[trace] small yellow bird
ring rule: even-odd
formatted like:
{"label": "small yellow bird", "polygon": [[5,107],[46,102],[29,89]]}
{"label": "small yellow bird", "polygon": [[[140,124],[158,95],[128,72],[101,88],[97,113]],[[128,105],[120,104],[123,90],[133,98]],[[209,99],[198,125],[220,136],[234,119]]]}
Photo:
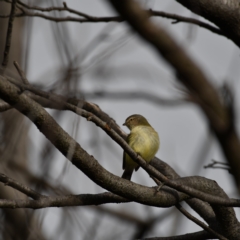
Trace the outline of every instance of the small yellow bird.
{"label": "small yellow bird", "polygon": [[[144,117],[140,115],[136,114],[135,114],[128,117],[123,125],[128,127],[130,131],[130,133],[127,138],[127,142],[132,149],[137,153],[148,163],[150,162],[153,157],[154,157],[158,150],[160,145],[160,142],[158,134]],[[139,167],[139,165],[131,159],[131,158],[125,151],[123,154],[123,169],[125,170],[123,173],[122,178],[130,180],[133,172],[134,170],[137,171]]]}

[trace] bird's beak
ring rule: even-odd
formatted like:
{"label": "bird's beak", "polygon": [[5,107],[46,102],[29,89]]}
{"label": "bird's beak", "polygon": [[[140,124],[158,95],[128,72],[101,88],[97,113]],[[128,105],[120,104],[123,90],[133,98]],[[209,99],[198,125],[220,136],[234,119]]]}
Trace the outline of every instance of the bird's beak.
{"label": "bird's beak", "polygon": [[123,126],[126,126],[126,123],[123,123]]}

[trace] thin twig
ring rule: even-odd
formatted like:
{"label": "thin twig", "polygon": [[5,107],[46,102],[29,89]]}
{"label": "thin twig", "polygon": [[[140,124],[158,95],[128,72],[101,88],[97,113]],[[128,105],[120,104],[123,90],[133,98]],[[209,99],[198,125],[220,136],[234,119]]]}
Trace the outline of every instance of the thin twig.
{"label": "thin twig", "polygon": [[210,164],[204,166],[205,170],[207,168],[217,169],[221,169],[226,170],[231,174],[232,174],[232,169],[230,167],[229,163],[221,162],[214,160],[212,160],[212,163],[208,163]]}
{"label": "thin twig", "polygon": [[15,189],[19,191],[36,200],[37,199],[39,199],[45,197],[45,196],[40,194],[34,190],[24,185],[9,177],[4,174],[0,173],[0,182],[4,183],[6,185],[10,186]]}
{"label": "thin twig", "polygon": [[196,25],[203,28],[207,29],[214,33],[218,33],[217,34],[227,37],[226,36],[219,28],[215,27],[214,26],[196,19],[192,18],[185,17],[175,14],[168,13],[161,11],[157,11],[150,9],[151,16],[160,16],[166,18],[175,20],[175,21],[171,23],[175,24],[181,22],[183,22]]}
{"label": "thin twig", "polygon": [[24,72],[23,71],[20,67],[18,63],[19,62],[14,61],[14,65],[16,68],[21,78],[23,83],[27,85],[29,85],[29,82],[26,77]]}
{"label": "thin twig", "polygon": [[193,216],[182,207],[180,203],[176,204],[176,208],[184,215],[189,219],[201,227],[206,231],[212,234],[222,240],[227,240],[227,238],[226,238],[209,227],[204,223],[199,220]]}
{"label": "thin twig", "polygon": [[[57,11],[61,12],[62,11],[66,11],[74,14],[89,20],[90,21],[98,21],[100,19],[104,21],[103,19],[109,18],[107,17],[98,17],[92,16],[82,12],[76,10],[68,7],[66,3],[67,2],[63,2],[63,7],[50,7],[44,8],[36,6],[30,6],[20,1],[18,1],[18,4],[29,10],[35,10],[43,12],[48,12]],[[119,20],[123,18],[120,17],[109,17],[115,20]]]}
{"label": "thin twig", "polygon": [[15,15],[16,4],[17,0],[12,0],[11,11],[9,16],[8,27],[6,39],[5,45],[4,56],[3,60],[2,65],[4,68],[6,67],[8,63],[9,53],[11,45],[11,40],[13,27],[13,23]]}
{"label": "thin twig", "polygon": [[[19,8],[21,11],[21,13],[15,15],[15,17],[27,17],[25,16],[32,17],[39,17],[44,19],[49,20],[56,22],[78,22],[82,23],[89,22],[121,22],[124,20],[119,17],[95,17],[87,18],[69,17],[71,16],[63,17],[53,17],[39,13],[32,13],[21,8]],[[0,19],[2,17],[8,17],[8,15],[0,15]]]}
{"label": "thin twig", "polygon": [[[52,7],[44,8],[36,6],[30,6],[18,0],[18,4],[22,6],[23,7],[18,6],[17,6],[21,13],[15,15],[15,17],[22,17],[27,16],[34,17],[38,17],[49,20],[57,22],[63,22],[68,21],[85,23],[83,22],[121,22],[125,20],[120,16],[104,17],[98,17],[87,14],[68,7],[66,3],[64,1],[63,6],[64,7]],[[196,25],[200,27],[204,28],[212,32],[226,37],[226,36],[223,31],[216,27],[212,25],[193,18],[184,17],[176,14],[168,13],[161,11],[157,11],[150,9],[149,8],[149,12],[150,16],[155,17],[159,16],[165,18],[172,19],[174,20],[173,24],[180,23],[178,22],[183,22]],[[26,9],[44,12],[61,11],[66,11],[70,13],[72,13],[81,17],[82,18],[70,17],[62,17],[64,18],[53,17],[46,15],[38,13],[32,13],[29,11],[24,10]],[[8,17],[8,15],[0,15],[0,17]],[[26,8],[24,9],[21,7]]]}

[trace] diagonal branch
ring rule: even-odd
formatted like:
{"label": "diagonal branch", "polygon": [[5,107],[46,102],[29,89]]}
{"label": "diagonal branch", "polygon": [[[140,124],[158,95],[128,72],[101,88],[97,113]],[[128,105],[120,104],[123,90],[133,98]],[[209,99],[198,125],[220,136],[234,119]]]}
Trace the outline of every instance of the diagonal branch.
{"label": "diagonal branch", "polygon": [[16,6],[17,0],[12,0],[11,8],[11,12],[9,16],[8,27],[6,38],[4,53],[4,57],[3,59],[2,66],[5,68],[7,66],[8,62],[9,53],[11,45],[12,32],[13,28],[13,23],[15,15]]}
{"label": "diagonal branch", "polygon": [[[150,189],[128,181],[115,176],[106,171],[96,160],[80,147],[80,145],[66,133],[42,107],[29,98],[24,93],[20,95],[18,94],[19,90],[2,77],[0,80],[0,96],[29,118],[60,152],[70,160],[75,166],[81,170],[90,178],[95,182],[104,188],[117,194],[130,199],[147,205],[164,206],[160,204],[166,204],[165,207],[170,206],[176,200],[174,196],[172,203],[168,197],[168,201],[159,193],[153,189]],[[69,110],[90,120],[100,127],[115,141],[141,166],[151,175],[168,185],[180,191],[210,203],[220,204],[226,206],[240,206],[240,200],[229,200],[221,197],[213,196],[212,192],[214,188],[218,189],[217,184],[213,181],[201,178],[208,186],[207,190],[211,188],[210,195],[201,191],[205,189],[204,184],[201,190],[195,190],[196,184],[200,179],[199,177],[193,181],[193,187],[188,186],[189,179],[185,178],[179,179],[176,181],[171,181],[143,160],[140,156],[133,151],[129,146],[109,125],[98,118],[94,115],[84,110],[63,101],[55,94],[51,99],[58,102],[65,110]],[[17,84],[24,90],[24,86],[28,89],[34,89],[27,85],[19,83]],[[181,197],[181,201],[189,197],[185,195],[180,195],[179,201]],[[70,156],[68,152],[71,149],[75,150]],[[47,93],[39,90],[42,96]],[[161,195],[161,201],[157,198],[158,194]],[[173,190],[172,194],[176,194]]]}
{"label": "diagonal branch", "polygon": [[239,29],[240,19],[240,11],[239,0],[210,0],[212,1],[206,0],[175,0],[191,11],[203,17],[213,23],[217,26],[240,48],[240,33]]}
{"label": "diagonal branch", "polygon": [[[20,1],[17,1],[18,5],[17,6],[21,13],[16,14],[15,17],[39,17],[48,20],[58,22],[63,22],[67,21],[71,22],[82,22],[80,23],[89,22],[120,22],[124,21],[121,16],[103,17],[98,17],[87,14],[68,7],[66,3],[63,3],[63,7],[50,7],[44,8],[36,6],[30,6]],[[150,16],[155,17],[161,17],[174,20],[173,24],[181,22],[193,24],[206,29],[216,34],[223,36],[228,37],[224,32],[214,26],[202,21],[192,18],[182,16],[175,14],[149,9]],[[47,12],[58,11],[60,12],[65,11],[74,14],[80,17],[54,17],[43,14],[36,12],[27,11],[26,9],[38,11],[43,12]],[[9,17],[9,15],[0,15],[1,18]]]}
{"label": "diagonal branch", "polygon": [[[148,205],[160,207],[169,207],[181,201],[189,199],[189,196],[164,186],[159,192],[155,189],[142,186],[117,177],[107,171],[91,156],[60,127],[54,120],[42,107],[22,93],[23,88],[20,92],[15,86],[11,84],[4,77],[0,77],[0,95],[5,101],[9,103],[29,118],[63,155],[67,157],[75,166],[81,170],[96,183],[102,187],[116,194],[133,201]],[[95,116],[73,106],[70,104],[64,106],[80,115],[93,119],[103,129],[115,140],[120,144],[129,155],[153,176],[159,179],[168,185],[188,194],[199,198],[212,204],[220,204],[226,206],[240,206],[240,200],[229,200],[224,192],[219,188],[215,182],[201,177],[185,178],[180,178],[175,181],[171,181],[164,176],[149,165],[132,150],[120,136],[113,131],[110,127]],[[220,218],[229,215],[233,222],[237,222],[236,217],[232,208],[220,207],[215,205],[215,210]],[[204,194],[206,190],[212,194]],[[193,188],[200,187],[200,191]],[[225,229],[229,228],[226,225]]]}
{"label": "diagonal branch", "polygon": [[228,160],[233,171],[234,178],[240,192],[240,176],[239,172],[240,166],[240,143],[234,124],[234,119],[231,118],[230,108],[224,105],[213,86],[211,85],[210,81],[201,70],[178,44],[169,36],[167,32],[158,26],[155,25],[149,18],[149,13],[141,8],[137,2],[130,0],[124,0],[120,1],[114,0],[108,0],[115,8],[128,22],[137,33],[145,40],[154,47],[159,54],[174,68],[179,81],[187,87],[190,92],[198,101],[198,103],[204,113],[220,144],[227,160]]}
{"label": "diagonal branch", "polygon": [[106,193],[96,194],[85,194],[75,195],[55,196],[47,197],[47,196],[40,198],[36,200],[32,200],[28,199],[24,200],[12,200],[0,199],[0,208],[9,208],[11,209],[22,208],[39,209],[51,207],[63,207],[76,206],[80,206],[99,205],[109,203],[116,203],[129,202],[129,200],[109,192],[104,192]]}
{"label": "diagonal branch", "polygon": [[181,205],[181,204],[177,203],[179,204],[176,204],[176,208],[184,215],[189,219],[194,222],[201,227],[206,231],[222,240],[227,240],[227,238],[226,238],[209,227],[204,223],[199,220],[186,211]]}
{"label": "diagonal branch", "polygon": [[[188,198],[185,194],[180,194],[173,190],[163,191],[156,193],[155,189],[139,185],[120,178],[108,172],[91,156],[67,133],[63,130],[47,112],[38,104],[29,98],[26,94],[22,93],[19,96],[19,90],[13,85],[7,81],[4,77],[0,77],[0,97],[9,103],[29,118],[54,146],[78,168],[97,184],[106,189],[116,194],[127,198],[134,201],[140,202],[143,204],[158,206],[168,206],[172,204],[175,205],[176,202]],[[98,119],[92,114],[90,114],[83,110],[78,109],[75,107],[69,106],[80,115],[80,113],[96,120]],[[114,133],[105,122],[99,121],[102,125],[101,127],[105,128],[106,132]],[[124,142],[125,146],[129,147],[124,140],[115,133],[118,137]]]}
{"label": "diagonal branch", "polygon": [[15,189],[19,191],[36,200],[37,199],[44,198],[45,196],[40,194],[34,190],[24,185],[9,177],[4,174],[0,173],[0,182],[4,183],[5,185],[10,186]]}

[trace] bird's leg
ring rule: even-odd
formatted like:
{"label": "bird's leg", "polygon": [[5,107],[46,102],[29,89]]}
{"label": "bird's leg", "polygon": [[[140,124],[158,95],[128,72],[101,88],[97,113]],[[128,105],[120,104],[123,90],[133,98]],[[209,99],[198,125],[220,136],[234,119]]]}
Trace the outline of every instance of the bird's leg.
{"label": "bird's leg", "polygon": [[157,190],[156,190],[158,193],[165,184],[164,182],[161,182],[158,186]]}
{"label": "bird's leg", "polygon": [[161,182],[157,179],[151,176],[150,176],[155,182],[158,186],[157,187],[153,187],[156,189],[155,194],[161,190],[161,188],[166,184],[163,182]]}

